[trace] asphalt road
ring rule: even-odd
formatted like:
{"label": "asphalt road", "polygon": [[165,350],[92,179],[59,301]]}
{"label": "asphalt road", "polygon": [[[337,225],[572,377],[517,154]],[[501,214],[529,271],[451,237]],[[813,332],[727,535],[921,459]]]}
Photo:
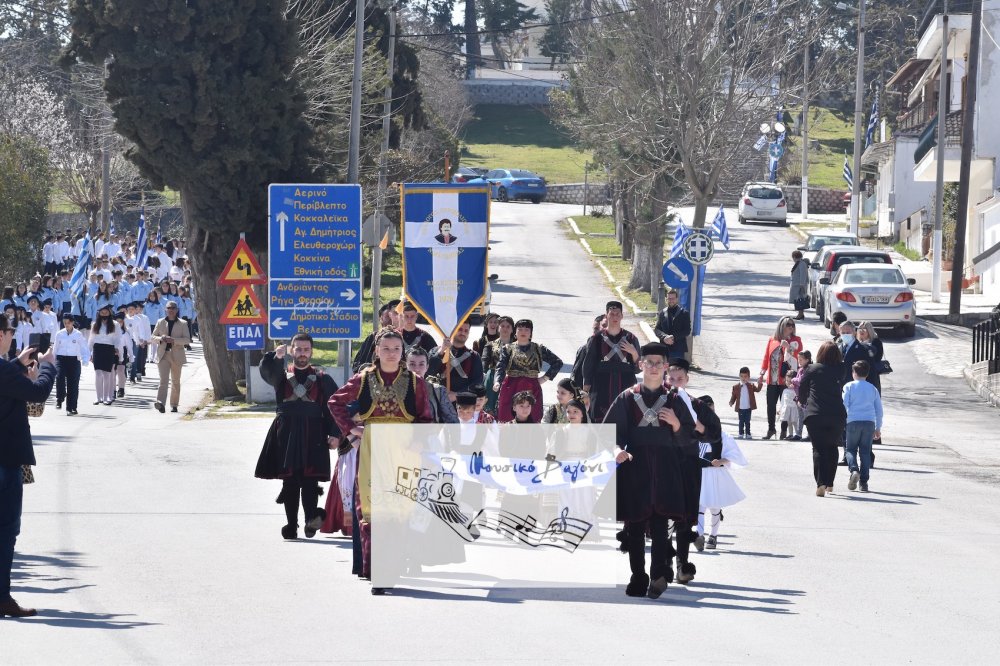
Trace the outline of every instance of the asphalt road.
{"label": "asphalt road", "polygon": [[[694,555],[699,574],[691,586],[672,585],[659,601],[626,598],[619,589],[399,591],[379,598],[350,575],[349,541],[325,536],[285,543],[278,534],[285,517],[274,499],[280,484],[253,479],[253,469],[269,418],[187,420],[153,411],[151,388],[130,391],[123,407],[90,407],[92,390],[84,392],[80,417],[69,417],[51,408],[35,423],[38,483],[28,488],[14,581],[16,599],[39,608],[38,619],[0,622],[4,663],[542,662],[941,663],[993,663],[1000,592],[994,554],[1000,545],[1000,496],[994,479],[997,417],[960,380],[927,375],[908,342],[891,340],[886,349],[896,371],[886,382],[886,434],[868,495],[847,492],[842,474],[833,497],[814,497],[809,444],[755,441],[742,444],[751,464],[736,474],[749,499],[725,512],[718,551]],[[569,362],[610,293],[576,241],[567,238],[557,220],[578,206],[495,204],[490,270],[500,275],[494,294],[495,311],[534,319],[537,338]],[[766,338],[785,312],[790,252],[799,241],[787,229],[733,225],[733,249],[714,258],[707,283],[705,333],[695,346],[700,372],[691,390],[711,393],[723,404],[740,365],[759,366]],[[185,370],[184,406],[198,403],[208,375],[197,358]],[[800,330],[813,350],[828,334],[812,318]],[[762,410],[753,419],[757,436],[764,432]],[[724,422],[735,433],[735,415],[723,411]],[[618,574],[628,572],[622,555]]]}

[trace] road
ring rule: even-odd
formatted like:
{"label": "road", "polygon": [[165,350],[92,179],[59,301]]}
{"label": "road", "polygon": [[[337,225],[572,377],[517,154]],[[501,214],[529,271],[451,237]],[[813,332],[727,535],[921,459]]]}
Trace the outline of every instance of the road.
{"label": "road", "polygon": [[[554,660],[593,663],[672,661],[780,663],[865,661],[887,663],[992,662],[998,639],[993,627],[1000,608],[994,553],[1000,545],[994,444],[997,419],[958,379],[926,375],[909,342],[887,340],[887,354],[897,371],[886,380],[887,425],[869,495],[847,494],[842,476],[833,497],[814,498],[809,444],[754,441],[743,445],[751,464],[737,476],[749,499],[726,512],[718,550],[693,556],[699,572],[692,586],[672,585],[661,600],[627,599],[621,590],[399,590],[393,596],[377,597],[350,575],[349,542],[324,536],[285,543],[278,534],[285,517],[274,500],[279,484],[253,479],[254,466],[269,418],[187,419],[151,410],[151,388],[129,393],[126,407],[90,407],[92,390],[83,394],[81,416],[72,418],[50,408],[35,424],[38,484],[28,488],[14,581],[16,598],[41,612],[32,620],[2,623],[4,663],[226,663],[435,661],[450,663]],[[567,238],[557,220],[579,208],[545,204],[494,204],[491,269],[501,277],[494,290],[494,310],[535,320],[536,337],[569,362],[610,293],[576,241]],[[698,341],[694,391],[711,393],[723,404],[740,365],[758,366],[765,342],[786,305],[789,256],[798,239],[785,229],[734,225],[732,249],[714,258],[707,283],[705,333]],[[208,374],[197,358],[185,370],[184,406],[196,404],[204,394]],[[811,318],[800,329],[810,349],[824,339],[825,329]],[[735,417],[723,411],[724,423],[735,432]],[[755,416],[755,431],[762,433],[763,410]],[[618,575],[628,571],[622,555]]]}

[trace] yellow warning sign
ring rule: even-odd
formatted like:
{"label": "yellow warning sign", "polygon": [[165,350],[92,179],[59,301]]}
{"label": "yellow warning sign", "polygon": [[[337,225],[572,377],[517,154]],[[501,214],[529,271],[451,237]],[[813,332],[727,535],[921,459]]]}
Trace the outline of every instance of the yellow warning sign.
{"label": "yellow warning sign", "polygon": [[219,285],[260,284],[265,284],[267,280],[258,260],[244,239],[240,238],[218,281]]}
{"label": "yellow warning sign", "polygon": [[266,313],[256,293],[248,285],[240,285],[229,301],[219,320],[219,324],[262,324],[267,323]]}

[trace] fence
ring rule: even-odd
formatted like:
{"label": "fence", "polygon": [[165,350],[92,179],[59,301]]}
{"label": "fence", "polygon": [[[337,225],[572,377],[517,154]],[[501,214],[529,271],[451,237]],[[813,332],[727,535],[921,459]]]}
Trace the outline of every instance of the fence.
{"label": "fence", "polygon": [[1000,312],[995,311],[989,319],[978,324],[973,327],[973,364],[988,362],[987,374],[994,374],[1000,372]]}

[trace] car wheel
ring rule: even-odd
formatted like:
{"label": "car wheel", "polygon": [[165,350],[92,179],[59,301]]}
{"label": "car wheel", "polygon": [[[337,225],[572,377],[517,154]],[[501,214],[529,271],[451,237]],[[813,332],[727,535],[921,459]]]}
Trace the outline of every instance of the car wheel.
{"label": "car wheel", "polygon": [[497,197],[500,202],[506,202],[509,200],[507,191],[505,187],[501,186],[498,190],[498,195]]}
{"label": "car wheel", "polygon": [[738,218],[739,224],[744,225],[742,224],[746,224],[746,218],[741,215]]}
{"label": "car wheel", "polygon": [[531,202],[534,204],[539,204],[542,202],[542,198],[537,196],[531,198]]}
{"label": "car wheel", "polygon": [[916,324],[903,324],[900,328],[900,333],[903,337],[907,338],[911,338],[915,337],[916,333]]}
{"label": "car wheel", "polygon": [[825,315],[825,307],[823,302],[821,299],[817,299],[816,308],[816,312],[820,322],[827,324],[827,321]]}

